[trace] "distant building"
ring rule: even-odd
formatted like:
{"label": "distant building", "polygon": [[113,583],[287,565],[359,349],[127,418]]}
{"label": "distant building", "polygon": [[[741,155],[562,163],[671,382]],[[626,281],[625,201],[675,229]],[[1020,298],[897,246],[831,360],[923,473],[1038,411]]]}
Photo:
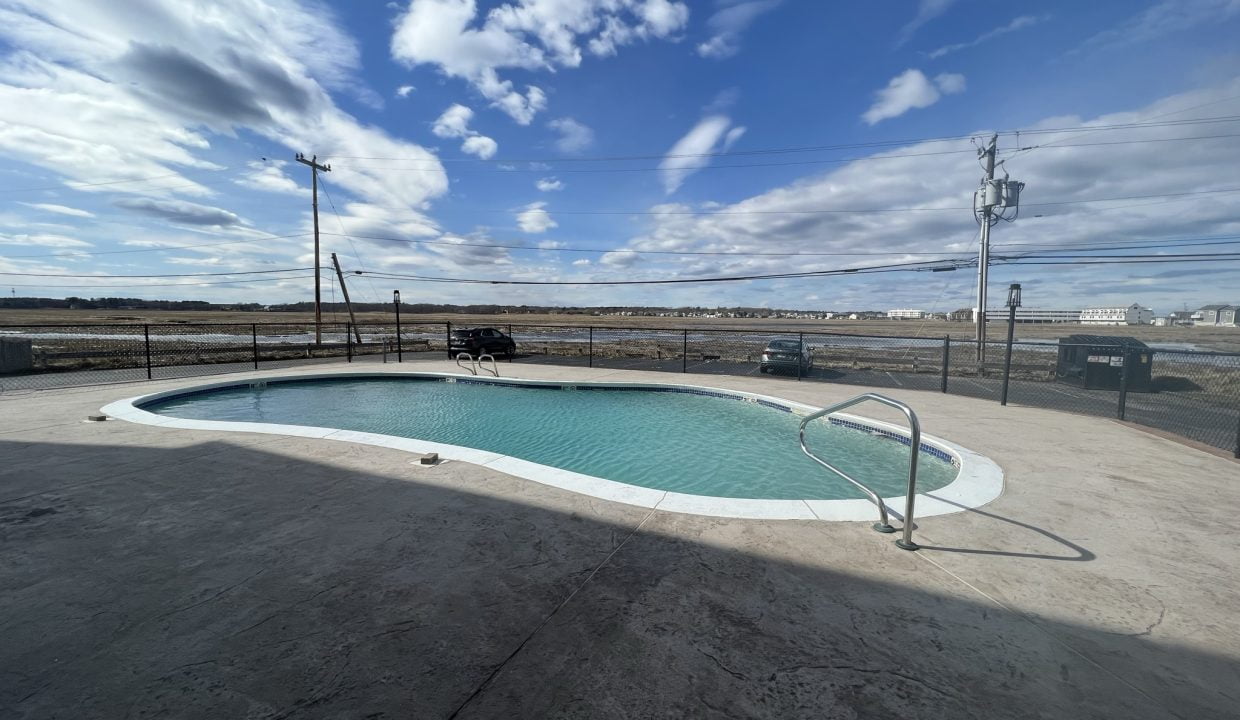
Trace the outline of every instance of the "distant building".
{"label": "distant building", "polygon": [[952,311],[948,315],[948,319],[953,322],[973,322],[975,315],[975,311],[971,308],[963,308]]}
{"label": "distant building", "polygon": [[[1073,310],[1017,307],[1015,315],[1015,322],[1020,323],[1042,324],[1061,323],[1075,323],[1082,322],[1082,310]],[[1004,307],[997,309],[987,309],[987,322],[1007,322],[1009,315],[1009,309]],[[976,316],[974,311],[970,310],[971,315],[968,319],[972,321]]]}
{"label": "distant building", "polygon": [[888,319],[904,320],[907,319],[923,319],[928,314],[924,311],[915,309],[894,309],[888,310],[886,314]]}
{"label": "distant building", "polygon": [[1087,325],[1147,325],[1153,323],[1153,311],[1135,303],[1126,307],[1089,308],[1081,311],[1079,323]]}
{"label": "distant building", "polygon": [[1202,307],[1197,311],[1201,316],[1200,320],[1195,324],[1202,325],[1223,325],[1223,316],[1230,315],[1233,325],[1235,317],[1235,306],[1224,304],[1213,304]]}
{"label": "distant building", "polygon": [[1199,311],[1173,311],[1166,317],[1167,325],[1190,326],[1201,323],[1203,314]]}

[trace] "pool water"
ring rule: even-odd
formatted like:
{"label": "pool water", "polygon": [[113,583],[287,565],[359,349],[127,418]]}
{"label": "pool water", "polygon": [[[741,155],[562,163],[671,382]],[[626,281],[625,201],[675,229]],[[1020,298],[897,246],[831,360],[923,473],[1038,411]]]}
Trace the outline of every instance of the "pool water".
{"label": "pool water", "polygon": [[[825,499],[862,498],[865,494],[803,455],[796,439],[800,417],[783,410],[730,397],[636,389],[531,386],[407,378],[343,378],[280,382],[258,387],[230,387],[141,404],[149,412],[186,419],[268,423],[337,428],[446,443],[499,453],[553,467],[643,487],[716,497],[766,499]],[[818,420],[807,429],[807,442],[816,452],[886,498],[903,494],[907,485],[908,446],[892,439]],[[923,450],[919,459],[918,491],[934,490],[951,482],[958,472],[956,466]]]}

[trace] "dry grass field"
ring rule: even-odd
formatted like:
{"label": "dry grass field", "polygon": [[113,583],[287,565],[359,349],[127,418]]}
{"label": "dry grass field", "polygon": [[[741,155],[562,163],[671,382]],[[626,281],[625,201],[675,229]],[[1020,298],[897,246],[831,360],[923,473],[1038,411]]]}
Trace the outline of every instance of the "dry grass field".
{"label": "dry grass field", "polygon": [[[887,336],[938,337],[950,334],[953,338],[968,339],[974,335],[972,324],[935,321],[876,321],[769,319],[728,319],[596,316],[577,314],[509,314],[493,315],[432,314],[420,315],[402,313],[402,322],[413,324],[420,322],[448,322],[463,326],[496,325],[574,325],[602,327],[737,329],[763,329]],[[128,310],[115,311],[42,309],[38,310],[0,310],[0,325],[25,324],[155,323],[162,324],[223,323],[305,323],[313,320],[312,313]],[[1193,349],[1240,353],[1240,328],[1134,326],[1130,327],[1087,326],[1068,324],[1021,324],[1016,329],[1017,339],[1054,339],[1075,333],[1132,336],[1149,343],[1183,343]],[[393,322],[392,313],[358,313],[359,322]],[[1002,324],[990,324],[988,340],[1002,341],[1007,328]],[[347,313],[325,314],[324,320],[347,321]]]}

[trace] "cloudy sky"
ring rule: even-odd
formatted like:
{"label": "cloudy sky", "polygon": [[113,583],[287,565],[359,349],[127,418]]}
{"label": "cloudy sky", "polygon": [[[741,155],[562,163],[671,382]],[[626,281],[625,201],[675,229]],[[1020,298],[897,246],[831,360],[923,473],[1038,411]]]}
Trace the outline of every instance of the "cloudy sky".
{"label": "cloudy sky", "polygon": [[[300,151],[332,166],[320,182],[323,258],[337,252],[345,269],[442,278],[578,281],[676,279],[848,269],[968,257],[976,252],[977,226],[970,207],[981,173],[973,140],[998,130],[1002,174],[1026,182],[1020,218],[994,228],[997,257],[1140,256],[1240,251],[1240,0],[1126,0],[1013,4],[1006,10],[971,0],[832,3],[789,0],[413,0],[361,3],[260,0],[0,0],[0,288],[17,296],[136,296],[262,302],[311,299],[313,261],[309,169],[293,160]],[[972,304],[974,270],[906,272],[705,284],[623,286],[462,284],[360,276],[349,283],[359,300],[387,298],[396,287],[408,301],[555,304],[748,305],[818,309],[912,307],[947,310]],[[1162,312],[1213,302],[1240,302],[1240,262],[1208,259],[1195,263],[1000,265],[992,270],[992,299],[1011,281],[1025,284],[1025,305],[1051,307],[1140,302]]]}

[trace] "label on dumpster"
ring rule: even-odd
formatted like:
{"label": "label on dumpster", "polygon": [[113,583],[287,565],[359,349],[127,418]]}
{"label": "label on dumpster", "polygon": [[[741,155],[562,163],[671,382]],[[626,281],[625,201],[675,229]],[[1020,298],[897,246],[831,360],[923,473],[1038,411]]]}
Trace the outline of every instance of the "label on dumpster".
{"label": "label on dumpster", "polygon": [[1121,356],[1111,356],[1110,359],[1110,365],[1114,367],[1122,367],[1124,363],[1124,358]]}

